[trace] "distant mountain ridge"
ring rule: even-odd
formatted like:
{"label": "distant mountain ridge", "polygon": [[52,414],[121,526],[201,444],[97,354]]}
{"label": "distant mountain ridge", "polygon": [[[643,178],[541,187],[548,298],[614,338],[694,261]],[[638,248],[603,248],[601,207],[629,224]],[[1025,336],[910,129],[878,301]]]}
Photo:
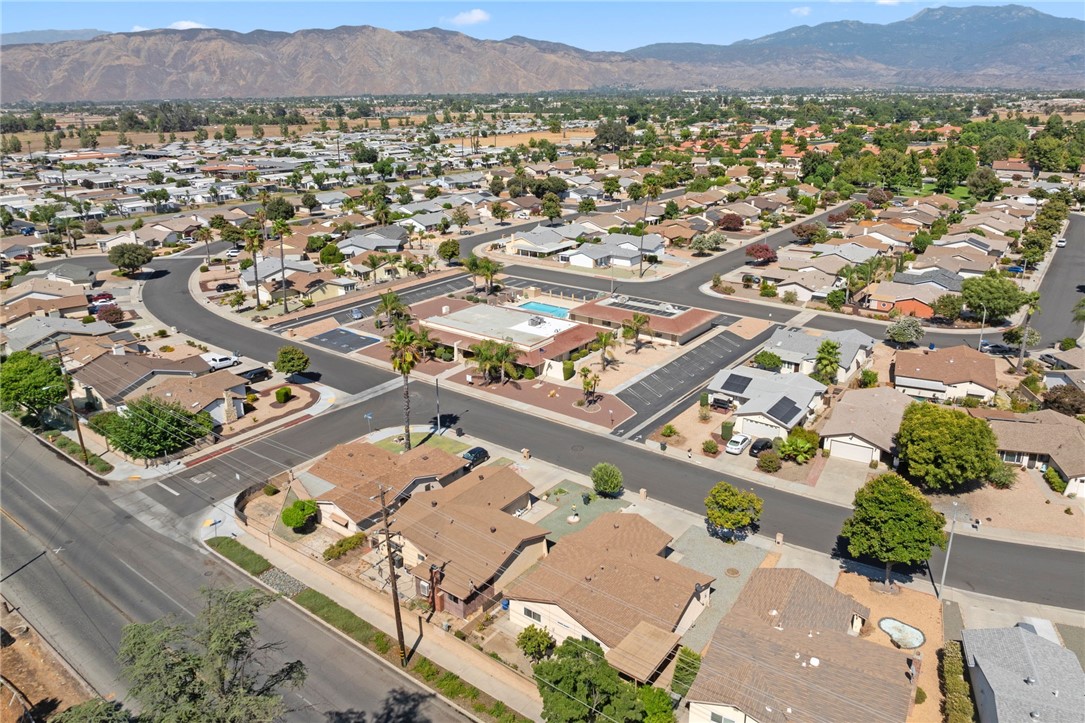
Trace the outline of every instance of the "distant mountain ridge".
{"label": "distant mountain ridge", "polygon": [[0,33],[0,46],[8,46],[24,44],[48,44],[72,40],[86,40],[102,35],[108,35],[109,31],[93,29],[76,29],[74,30],[40,30]]}
{"label": "distant mountain ridge", "polygon": [[1024,6],[930,7],[905,20],[883,25],[846,21],[803,26],[725,46],[690,43],[658,43],[623,52],[599,52],[518,36],[494,42],[439,28],[397,32],[366,25],[283,32],[259,30],[248,33],[214,29],[164,30],[114,34],[52,44],[46,54],[36,44],[5,47],[0,70],[1,101],[143,100],[230,97],[295,97],[369,94],[514,93],[611,88],[654,89],[720,88],[738,90],[800,88],[950,88],[1079,89],[1085,87],[1085,21],[1052,16]]}

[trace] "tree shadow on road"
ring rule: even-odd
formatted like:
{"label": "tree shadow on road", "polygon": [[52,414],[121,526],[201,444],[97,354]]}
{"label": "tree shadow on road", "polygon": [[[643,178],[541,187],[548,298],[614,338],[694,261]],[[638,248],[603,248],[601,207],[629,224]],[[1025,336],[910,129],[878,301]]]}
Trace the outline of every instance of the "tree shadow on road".
{"label": "tree shadow on road", "polygon": [[435,695],[397,688],[390,691],[379,710],[371,714],[359,710],[334,711],[326,713],[326,723],[429,723],[430,718],[420,710]]}

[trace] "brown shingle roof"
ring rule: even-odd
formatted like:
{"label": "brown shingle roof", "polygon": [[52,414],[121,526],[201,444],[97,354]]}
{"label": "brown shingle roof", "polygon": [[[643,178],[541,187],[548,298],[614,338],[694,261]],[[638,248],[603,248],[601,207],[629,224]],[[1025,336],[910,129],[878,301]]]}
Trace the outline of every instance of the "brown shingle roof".
{"label": "brown shingle roof", "polygon": [[[194,413],[204,409],[215,401],[220,400],[233,388],[244,386],[245,380],[225,369],[198,377],[166,377],[143,393],[151,395],[164,401],[178,403],[188,411]],[[241,393],[231,393],[231,398],[241,398]]]}
{"label": "brown shingle roof", "polygon": [[1016,415],[1011,419],[990,419],[989,424],[996,436],[999,450],[1041,454],[1047,454],[1060,470],[1068,477],[1085,476],[1085,425],[1073,418],[1051,410],[1042,410],[1035,413]]}
{"label": "brown shingle roof", "polygon": [[992,391],[997,391],[998,387],[995,362],[991,357],[964,345],[960,346],[931,350],[898,352],[896,356],[895,375],[940,382],[949,385],[971,381]]}

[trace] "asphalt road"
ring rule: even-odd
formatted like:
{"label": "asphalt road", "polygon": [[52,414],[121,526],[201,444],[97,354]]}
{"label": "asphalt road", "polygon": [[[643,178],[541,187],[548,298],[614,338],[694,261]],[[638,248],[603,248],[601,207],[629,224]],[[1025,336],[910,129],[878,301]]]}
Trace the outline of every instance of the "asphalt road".
{"label": "asphalt road", "polygon": [[[115,659],[122,629],[129,622],[146,622],[171,614],[187,620],[200,608],[200,587],[248,586],[250,580],[205,552],[173,542],[140,523],[109,499],[117,490],[103,488],[4,417],[2,424],[5,451],[2,471],[4,516],[0,521],[0,565],[5,596],[101,694],[125,700],[128,689]],[[291,721],[356,721],[363,712],[369,720],[463,721],[463,717],[420,687],[354,647],[286,602],[275,602],[262,614],[263,641],[283,641],[283,651],[271,655],[270,665],[301,658],[310,674],[302,689],[286,696]]]}
{"label": "asphalt road", "polygon": [[1049,266],[1041,285],[1040,305],[1043,311],[1032,320],[1032,325],[1041,335],[1041,347],[1047,347],[1066,337],[1079,338],[1082,334],[1085,323],[1073,321],[1073,308],[1085,295],[1085,214],[1075,213],[1070,215],[1070,222],[1066,232],[1067,246],[1060,249],[1056,248],[1053,256],[1047,262]]}

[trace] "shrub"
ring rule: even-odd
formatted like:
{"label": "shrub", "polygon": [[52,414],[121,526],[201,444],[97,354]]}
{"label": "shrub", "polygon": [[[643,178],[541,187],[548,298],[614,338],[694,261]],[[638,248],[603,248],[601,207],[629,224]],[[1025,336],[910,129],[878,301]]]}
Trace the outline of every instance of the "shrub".
{"label": "shrub", "polygon": [[765,450],[758,455],[757,468],[764,472],[771,473],[779,471],[782,467],[782,463],[780,455],[776,451],[770,450]]}
{"label": "shrub", "polygon": [[693,649],[683,646],[678,650],[676,667],[671,684],[671,691],[680,696],[685,696],[697,675],[701,664],[701,656]]}
{"label": "shrub", "polygon": [[875,370],[865,369],[861,371],[859,382],[860,388],[870,388],[878,386],[879,381],[878,374]]}
{"label": "shrub", "polygon": [[272,564],[260,555],[245,546],[232,537],[213,537],[206,541],[207,545],[243,569],[251,575],[258,576],[272,568]]}
{"label": "shrub", "polygon": [[89,314],[82,317],[82,324],[89,324],[93,323],[97,320],[95,316]]}
{"label": "shrub", "polygon": [[714,455],[719,452],[719,447],[715,440],[709,439],[703,442],[702,446],[702,450],[705,454]]}
{"label": "shrub", "polygon": [[777,296],[777,290],[776,286],[766,281],[762,281],[760,286],[759,295],[762,297],[772,298]]}
{"label": "shrub", "polygon": [[782,301],[786,304],[793,305],[798,303],[798,297],[797,292],[790,290],[784,293],[782,297]]}
{"label": "shrub", "polygon": [[676,428],[671,424],[669,423],[664,425],[660,433],[662,437],[668,438],[676,436],[678,433]]}
{"label": "shrub", "polygon": [[872,459],[869,463],[868,467],[871,469],[877,469],[879,464],[878,460],[876,459]]}
{"label": "shrub", "polygon": [[701,407],[705,407],[709,406],[709,396],[708,392],[701,392],[699,399],[699,404]]}
{"label": "shrub", "polygon": [[273,496],[279,493],[280,491],[274,484],[268,483],[263,488],[263,493],[267,496]]}
{"label": "shrub", "polygon": [[123,310],[116,306],[111,306],[100,309],[95,316],[97,320],[112,324],[118,324],[124,320],[124,314]]}
{"label": "shrub", "polygon": [[563,375],[563,379],[567,381],[571,379],[575,374],[575,368],[573,360],[565,360],[562,365]]}
{"label": "shrub", "polygon": [[718,292],[724,295],[733,295],[736,290],[734,286],[730,285],[724,285],[718,289]]}
{"label": "shrub", "polygon": [[282,387],[276,390],[275,395],[276,402],[280,404],[285,404],[292,396],[292,390],[288,387]]}
{"label": "shrub", "polygon": [[317,513],[317,503],[313,500],[296,500],[291,506],[283,510],[281,516],[282,522],[288,527],[292,529],[299,529],[304,528]]}
{"label": "shrub", "polygon": [[915,703],[918,705],[924,703],[927,698],[927,695],[922,687],[917,687],[915,693]]}
{"label": "shrub", "polygon": [[1060,494],[1064,493],[1067,487],[1067,483],[1054,467],[1049,466],[1043,473],[1044,479],[1052,490]]}
{"label": "shrub", "polygon": [[729,441],[733,435],[734,421],[726,421],[721,424],[721,437],[724,442]]}
{"label": "shrub", "polygon": [[998,489],[1008,489],[1012,487],[1016,481],[1016,473],[1014,467],[1008,464],[1000,464],[994,468],[988,476],[987,480],[990,485]]}
{"label": "shrub", "polygon": [[205,273],[209,271],[209,266],[205,264],[204,264],[199,267],[199,269],[201,273]]}
{"label": "shrub", "polygon": [[522,378],[528,381],[536,379],[536,374],[534,370],[530,367],[526,367],[523,372]]}
{"label": "shrub", "polygon": [[169,332],[164,329],[157,329],[154,335],[159,338],[164,338],[168,336]]}
{"label": "shrub", "polygon": [[351,550],[355,549],[364,545],[367,539],[366,533],[359,532],[353,535],[338,540],[326,548],[323,552],[323,557],[325,561],[337,559],[341,557]]}
{"label": "shrub", "polygon": [[91,430],[107,438],[111,436],[112,431],[120,416],[116,411],[106,411],[93,415],[88,421],[88,425]]}
{"label": "shrub", "polygon": [[1059,346],[1060,350],[1065,351],[1073,349],[1078,347],[1078,343],[1076,339],[1072,337],[1068,337],[1063,339],[1059,342]]}
{"label": "shrub", "polygon": [[957,641],[947,641],[941,653],[940,662],[940,683],[944,699],[943,704],[943,711],[945,723],[971,723],[974,719],[975,713],[969,684],[965,677],[963,657],[961,643]]}
{"label": "shrub", "polygon": [[1021,381],[1021,385],[1028,389],[1030,391],[1036,394],[1040,393],[1043,387],[1041,378],[1034,374],[1030,374]]}
{"label": "shrub", "polygon": [[709,406],[698,406],[698,420],[703,423],[707,423],[711,420],[712,414],[711,410]]}
{"label": "shrub", "polygon": [[617,466],[608,462],[600,462],[593,467],[590,474],[594,489],[597,494],[607,497],[616,497],[620,495],[623,484],[623,475]]}

